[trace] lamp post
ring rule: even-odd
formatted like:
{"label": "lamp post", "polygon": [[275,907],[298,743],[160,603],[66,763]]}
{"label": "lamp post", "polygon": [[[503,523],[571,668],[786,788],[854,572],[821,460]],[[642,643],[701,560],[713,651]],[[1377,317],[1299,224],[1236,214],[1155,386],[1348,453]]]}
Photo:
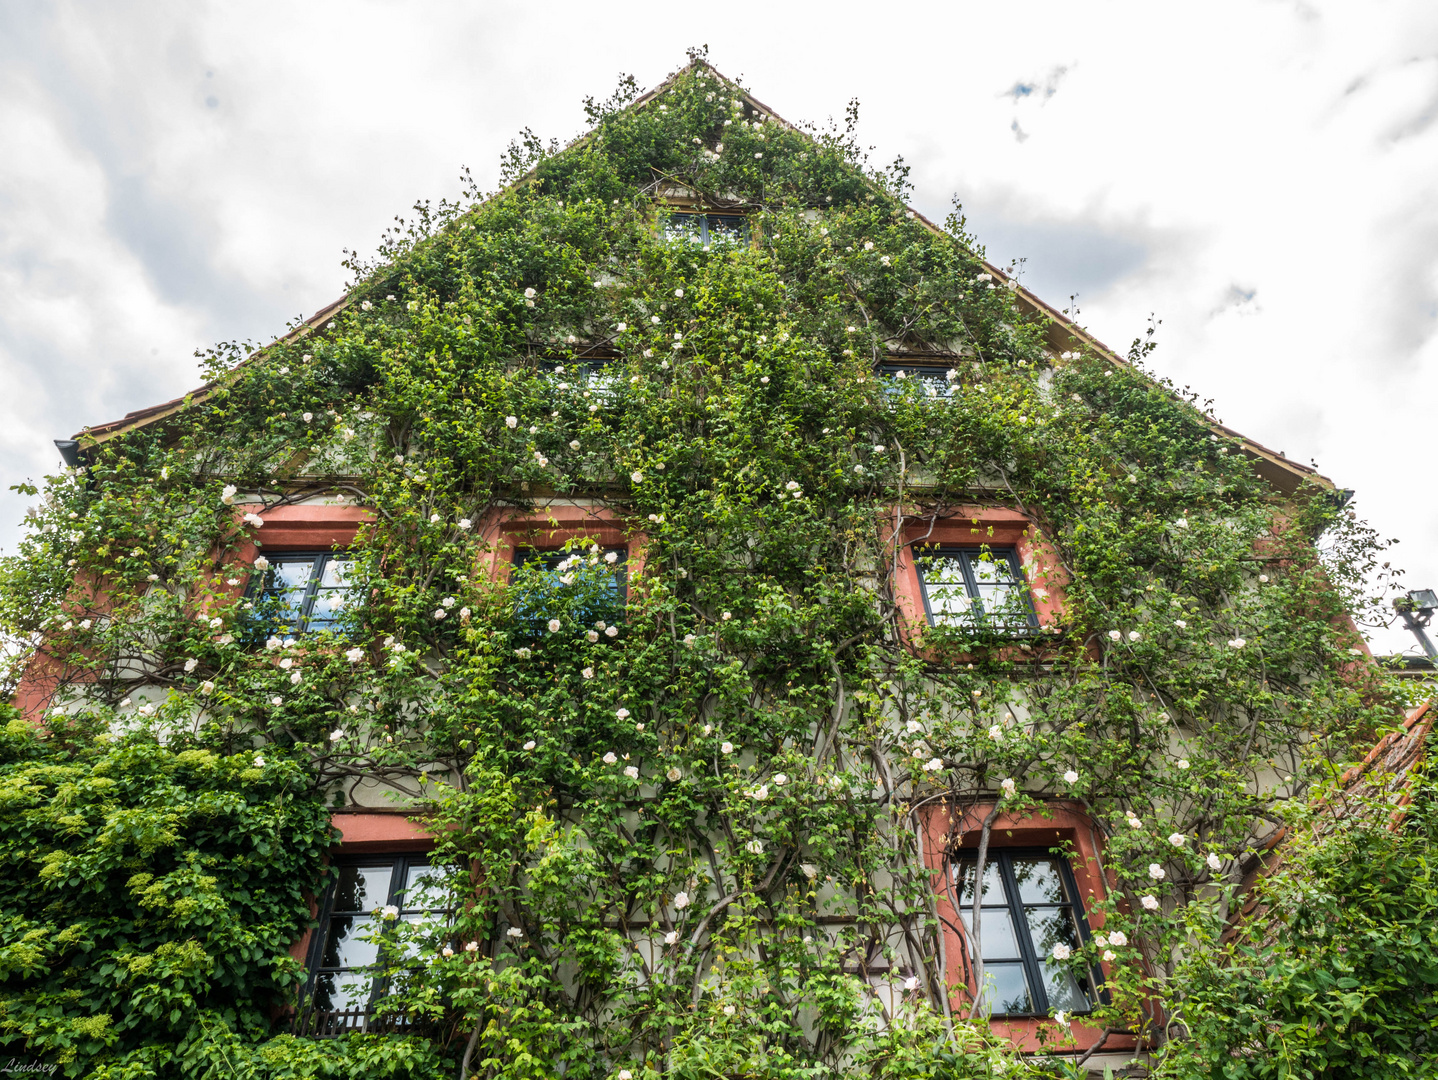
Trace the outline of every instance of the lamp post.
{"label": "lamp post", "polygon": [[1406,596],[1393,600],[1393,606],[1402,619],[1406,627],[1416,636],[1426,655],[1431,659],[1438,659],[1438,650],[1425,632],[1434,612],[1438,607],[1438,593],[1431,589],[1409,590]]}

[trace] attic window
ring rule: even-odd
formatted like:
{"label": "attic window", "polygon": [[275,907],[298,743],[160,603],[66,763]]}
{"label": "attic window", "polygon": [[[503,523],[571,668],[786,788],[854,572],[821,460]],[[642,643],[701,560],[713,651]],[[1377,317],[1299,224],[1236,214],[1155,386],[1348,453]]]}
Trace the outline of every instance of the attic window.
{"label": "attic window", "polygon": [[749,236],[748,222],[743,214],[684,212],[669,213],[664,224],[664,238],[670,240],[683,240],[707,248],[714,245],[741,245],[748,242]]}
{"label": "attic window", "polygon": [[948,376],[952,369],[950,365],[920,364],[887,361],[876,364],[875,369],[876,374],[885,378],[884,387],[887,393],[896,394],[902,390],[906,382],[912,381],[921,388],[927,397],[948,399],[953,396],[957,383]]}

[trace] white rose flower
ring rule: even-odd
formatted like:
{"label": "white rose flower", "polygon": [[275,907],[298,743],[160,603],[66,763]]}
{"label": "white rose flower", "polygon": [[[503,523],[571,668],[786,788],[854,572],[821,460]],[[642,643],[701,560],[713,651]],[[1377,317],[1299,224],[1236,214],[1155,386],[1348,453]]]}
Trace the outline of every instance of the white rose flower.
{"label": "white rose flower", "polygon": [[631,715],[629,709],[620,707],[616,712],[616,716],[621,720],[627,719]]}
{"label": "white rose flower", "polygon": [[258,515],[252,512],[248,512],[243,516],[243,520],[248,524],[256,528],[261,527],[264,523],[262,518]]}
{"label": "white rose flower", "polygon": [[184,666],[184,670],[186,674],[192,673],[198,665],[199,661],[194,658],[186,659]]}
{"label": "white rose flower", "polygon": [[587,680],[594,678],[594,669],[592,666],[588,666],[583,668],[581,672],[583,678]]}
{"label": "white rose flower", "polygon": [[253,766],[256,768],[264,768],[266,763],[264,758],[257,754],[253,760]]}
{"label": "white rose flower", "polygon": [[691,901],[689,895],[684,891],[680,891],[675,894],[672,900],[673,906],[676,910],[682,910],[688,906]]}
{"label": "white rose flower", "polygon": [[518,927],[509,927],[506,932],[506,935],[510,938],[516,939],[524,936],[524,933],[522,929]]}
{"label": "white rose flower", "polygon": [[1154,880],[1163,880],[1166,876],[1166,872],[1160,864],[1156,863],[1150,863],[1148,869],[1148,874]]}
{"label": "white rose flower", "polygon": [[356,663],[363,659],[364,653],[363,649],[359,647],[353,647],[345,652],[345,656],[348,661],[352,663]]}
{"label": "white rose flower", "polygon": [[726,741],[721,744],[720,750],[723,754],[728,755],[732,753],[734,748],[731,742]]}
{"label": "white rose flower", "polygon": [[1131,642],[1135,642],[1139,641],[1141,636],[1138,631],[1129,631],[1128,637]]}
{"label": "white rose flower", "polygon": [[221,502],[228,505],[233,503],[234,498],[237,493],[237,489],[235,485],[227,485],[222,489]]}
{"label": "white rose flower", "polygon": [[1175,832],[1168,837],[1168,841],[1175,847],[1180,848],[1186,844],[1187,838],[1185,835]]}
{"label": "white rose flower", "polygon": [[942,771],[943,763],[940,758],[935,757],[928,760],[922,767],[923,771],[932,772]]}
{"label": "white rose flower", "polygon": [[207,696],[212,694],[214,692],[216,684],[212,681],[207,680],[201,683],[200,688],[201,693]]}
{"label": "white rose flower", "polygon": [[746,843],[745,847],[748,852],[755,855],[762,854],[764,849],[763,842],[756,838]]}
{"label": "white rose flower", "polygon": [[1217,853],[1209,853],[1206,858],[1206,862],[1211,871],[1218,871],[1222,868],[1223,862],[1222,858]]}
{"label": "white rose flower", "polygon": [[298,671],[295,671],[290,675],[289,680],[292,685],[299,685],[302,681],[302,673]]}
{"label": "white rose flower", "polygon": [[1187,625],[1186,621],[1181,619],[1175,619],[1174,622],[1174,626],[1180,629],[1186,629]]}
{"label": "white rose flower", "polygon": [[990,738],[997,742],[1003,740],[1003,730],[1001,725],[995,724],[989,727],[987,733]]}
{"label": "white rose flower", "polygon": [[1240,637],[1236,637],[1236,638],[1228,640],[1227,644],[1230,648],[1237,649],[1241,649],[1246,646],[1246,640]]}
{"label": "white rose flower", "polygon": [[1078,783],[1079,775],[1075,770],[1069,770],[1064,773],[1063,777],[1066,782],[1070,784]]}
{"label": "white rose flower", "polygon": [[670,767],[665,774],[668,780],[672,782],[678,782],[682,777],[682,771],[677,767]]}
{"label": "white rose flower", "polygon": [[1141,904],[1146,910],[1153,911],[1158,910],[1160,904],[1157,898],[1150,894],[1141,897]]}
{"label": "white rose flower", "polygon": [[639,771],[636,766],[630,765],[623,770],[625,776],[631,780],[638,779]]}
{"label": "white rose flower", "polygon": [[1112,630],[1107,633],[1110,639],[1117,642],[1122,640],[1122,632],[1118,630]]}
{"label": "white rose flower", "polygon": [[329,735],[329,740],[332,742],[337,742],[342,740],[345,736],[344,730],[337,728],[332,731]]}
{"label": "white rose flower", "polygon": [[1111,950],[1105,950],[1102,955],[1103,961],[1111,963],[1117,959],[1116,954]]}
{"label": "white rose flower", "polygon": [[550,633],[557,633],[561,628],[561,622],[557,619],[552,619],[547,622],[547,627]]}
{"label": "white rose flower", "polygon": [[1124,947],[1128,945],[1128,940],[1125,933],[1120,930],[1115,930],[1108,934],[1109,944],[1115,947]]}
{"label": "white rose flower", "polygon": [[526,751],[531,751],[535,749],[537,745],[536,741],[531,739],[524,743],[522,749]]}
{"label": "white rose flower", "polygon": [[270,700],[271,705],[275,707],[279,707],[283,705],[284,700],[281,696],[275,695]]}
{"label": "white rose flower", "polygon": [[605,629],[604,633],[606,637],[613,638],[618,635],[618,630],[616,626],[611,625]]}
{"label": "white rose flower", "polygon": [[1000,782],[1000,786],[1003,791],[1005,797],[1013,797],[1016,793],[1016,782],[1011,778],[1006,778]]}
{"label": "white rose flower", "polygon": [[1064,961],[1070,959],[1072,952],[1070,945],[1060,943],[1055,945],[1052,950],[1052,956],[1055,960]]}
{"label": "white rose flower", "polygon": [[683,642],[686,647],[693,648],[697,639],[692,633],[684,635]]}
{"label": "white rose flower", "polygon": [[268,559],[263,556],[258,556],[252,564],[254,569],[262,573],[268,570],[270,566]]}
{"label": "white rose flower", "polygon": [[669,946],[676,944],[679,938],[679,935],[677,931],[670,931],[665,935],[664,940],[665,944]]}

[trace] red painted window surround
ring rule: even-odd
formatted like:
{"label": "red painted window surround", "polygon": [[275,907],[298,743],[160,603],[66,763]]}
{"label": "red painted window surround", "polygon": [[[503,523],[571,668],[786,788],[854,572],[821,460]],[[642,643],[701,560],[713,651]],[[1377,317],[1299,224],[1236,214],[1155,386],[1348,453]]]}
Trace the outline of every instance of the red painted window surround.
{"label": "red painted window surround", "polygon": [[[332,854],[338,856],[377,854],[383,855],[430,851],[435,845],[434,835],[412,819],[412,811],[378,808],[351,808],[332,811],[331,824],[342,834]],[[291,946],[290,955],[302,964],[307,962],[314,929],[309,929]],[[318,915],[320,897],[310,897],[311,919]]]}
{"label": "red painted window surround", "polygon": [[543,550],[559,548],[571,540],[589,540],[603,547],[628,546],[628,578],[631,588],[641,578],[645,559],[645,537],[629,531],[627,520],[608,506],[553,505],[533,512],[501,508],[490,509],[478,522],[477,531],[484,548],[477,567],[477,576],[486,576],[495,581],[508,579],[516,548],[530,547]]}
{"label": "red painted window surround", "polygon": [[1040,626],[1046,630],[1057,624],[1064,610],[1064,587],[1068,579],[1053,549],[1030,519],[1019,511],[998,507],[972,505],[959,506],[941,516],[906,514],[897,522],[900,544],[895,565],[895,593],[902,628],[908,641],[919,642],[928,626],[920,580],[913,550],[914,544],[977,548],[981,546],[1015,548],[1024,571]]}
{"label": "red painted window surround", "polygon": [[[1108,895],[1108,885],[1100,871],[1102,846],[1100,835],[1077,803],[1055,802],[1047,805],[1044,814],[998,815],[991,828],[990,847],[1042,848],[1069,844],[1074,854],[1070,863],[1091,933],[1101,932],[1105,917],[1095,911],[1096,903]],[[937,908],[945,941],[951,1002],[956,1014],[967,1015],[977,988],[968,981],[965,961],[967,950],[962,919],[954,907],[954,893],[947,887],[945,851],[977,849],[983,820],[994,804],[979,804],[960,811],[943,803],[929,807],[924,820],[924,858],[936,887]],[[1058,1032],[1052,1020],[1032,1018],[993,1019],[993,1029],[1023,1052],[1042,1049],[1037,1035],[1040,1025],[1046,1025],[1051,1037]],[[1078,1051],[1086,1050],[1103,1035],[1100,1028],[1089,1026],[1080,1017],[1069,1026]],[[1111,1036],[1104,1049],[1119,1052],[1135,1048],[1132,1038]],[[1105,979],[1110,975],[1111,965],[1100,963]],[[1057,1046],[1060,1053],[1071,1046]]]}

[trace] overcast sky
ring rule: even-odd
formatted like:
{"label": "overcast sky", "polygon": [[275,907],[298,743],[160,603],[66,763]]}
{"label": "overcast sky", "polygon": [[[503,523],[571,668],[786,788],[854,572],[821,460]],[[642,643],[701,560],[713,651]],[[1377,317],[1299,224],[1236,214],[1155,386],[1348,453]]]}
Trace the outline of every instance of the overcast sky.
{"label": "overcast sky", "polygon": [[[607,96],[622,71],[650,87],[685,62],[685,46],[708,43],[713,63],[790,121],[822,121],[861,99],[861,135],[879,163],[902,153],[913,168],[917,208],[941,221],[955,192],[994,262],[1026,258],[1024,283],[1059,308],[1077,293],[1083,324],[1121,352],[1154,315],[1162,320],[1155,370],[1202,392],[1229,425],[1357,490],[1356,508],[1390,538],[1413,586],[1438,586],[1438,500],[1433,497],[1434,416],[1438,414],[1438,4],[1432,0],[1173,4],[1056,2],[734,6],[571,3],[150,3],[5,0],[0,5],[0,488],[55,469],[54,440],[197,386],[195,350],[225,339],[266,340],[340,295],[342,247],[372,252],[382,229],[418,199],[458,195],[461,165],[492,188],[501,150],[522,126],[565,141],[581,131],[583,95]],[[0,548],[13,551],[26,499],[0,492]],[[1412,646],[1406,633],[1389,630],[1374,641],[1384,651]]]}

